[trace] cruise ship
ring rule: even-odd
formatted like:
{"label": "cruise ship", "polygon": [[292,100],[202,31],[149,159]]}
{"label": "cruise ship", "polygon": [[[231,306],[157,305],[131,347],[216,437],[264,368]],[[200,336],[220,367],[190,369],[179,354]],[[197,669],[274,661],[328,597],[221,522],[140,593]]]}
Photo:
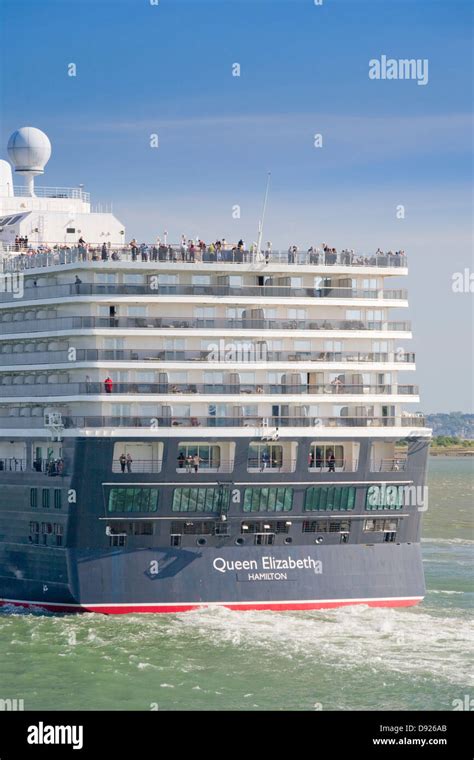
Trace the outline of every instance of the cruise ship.
{"label": "cruise ship", "polygon": [[[7,160],[0,161],[0,419],[0,604],[64,612],[178,612],[215,604],[238,610],[320,609],[345,605],[406,606],[421,602],[424,592],[419,523],[427,504],[425,483],[430,431],[420,413],[405,411],[404,406],[419,404],[418,388],[399,376],[415,372],[415,356],[402,345],[412,337],[410,322],[391,320],[391,310],[408,308],[406,290],[390,287],[390,279],[408,275],[408,261],[404,251],[359,253],[322,246],[278,252],[266,243],[248,246],[239,241],[208,244],[195,240],[141,242],[129,237],[111,210],[93,209],[84,187],[56,188],[34,186],[51,154],[51,142],[41,130],[26,126],[10,136]],[[25,180],[14,186],[12,169]]]}

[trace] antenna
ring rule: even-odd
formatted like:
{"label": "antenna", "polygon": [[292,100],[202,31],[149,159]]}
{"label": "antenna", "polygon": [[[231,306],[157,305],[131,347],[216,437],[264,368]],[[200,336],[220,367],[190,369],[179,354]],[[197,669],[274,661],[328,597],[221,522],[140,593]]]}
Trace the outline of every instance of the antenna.
{"label": "antenna", "polygon": [[269,187],[270,182],[271,172],[268,172],[266,189],[264,201],[262,214],[262,218],[259,222],[258,229],[257,249],[256,253],[258,257],[261,251],[261,246],[263,231],[263,225],[265,216]]}

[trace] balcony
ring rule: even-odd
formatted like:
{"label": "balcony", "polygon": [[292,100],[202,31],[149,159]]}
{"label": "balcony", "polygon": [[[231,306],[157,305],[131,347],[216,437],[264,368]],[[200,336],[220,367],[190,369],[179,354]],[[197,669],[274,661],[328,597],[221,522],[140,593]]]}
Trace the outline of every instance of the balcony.
{"label": "balcony", "polygon": [[164,383],[114,383],[111,389],[107,390],[103,382],[85,382],[77,383],[65,383],[0,385],[0,398],[14,398],[25,393],[30,394],[34,388],[34,397],[51,396],[101,395],[107,396],[119,394],[132,395],[142,394],[173,395],[253,395],[325,395],[343,397],[347,395],[418,395],[418,385],[336,385],[328,383],[322,385],[300,384],[285,384],[280,385],[270,384],[200,384],[188,383],[184,384]]}
{"label": "balcony", "polygon": [[26,459],[22,458],[16,458],[12,457],[0,459],[0,473],[6,472],[10,473],[15,472],[23,472],[32,471],[51,476],[63,476],[67,474],[63,460],[58,459],[46,460],[35,460],[29,468]]}
{"label": "balcony", "polygon": [[[395,268],[407,267],[407,258],[405,254],[395,253],[358,254],[348,251],[343,251],[338,253],[319,251],[297,253],[296,256],[289,255],[287,251],[279,251],[263,252],[258,255],[242,250],[226,250],[219,253],[209,251],[192,255],[187,251],[183,253],[179,245],[164,246],[158,247],[153,244],[148,244],[144,259],[140,253],[134,256],[130,247],[111,247],[108,251],[108,258],[105,263],[109,262],[112,268],[117,261],[138,263],[151,261],[155,265],[170,263],[195,264],[238,264],[245,265],[254,264],[269,265],[312,266],[372,267]],[[3,272],[9,272],[79,263],[94,266],[96,261],[101,261],[101,246],[92,246],[88,248],[70,247],[61,242],[48,247],[36,245],[21,253],[13,246],[6,247],[12,252],[19,254],[3,262]],[[70,197],[90,202],[90,195],[78,188],[36,188],[37,197]],[[40,191],[45,191],[46,195],[40,196]]]}
{"label": "balcony", "polygon": [[1,323],[3,333],[40,332],[64,332],[69,330],[110,329],[122,330],[129,329],[161,329],[180,330],[189,329],[206,330],[210,329],[223,330],[252,330],[257,331],[266,330],[357,331],[361,330],[390,332],[411,331],[411,323],[407,321],[374,321],[313,319],[301,320],[279,319],[227,319],[223,318],[203,319],[188,317],[117,317],[69,316],[32,320],[13,321],[4,319],[10,312],[4,312],[4,318]]}
{"label": "balcony", "polygon": [[[276,417],[265,418],[255,416],[249,417],[191,417],[157,416],[151,417],[73,416],[63,415],[62,419],[65,429],[88,428],[141,428],[148,429],[152,428],[228,427],[232,428],[257,427],[263,431],[268,430],[270,435],[274,428],[287,427],[310,428],[314,434],[323,427],[363,428],[372,427],[376,428],[407,427],[425,428],[425,421],[422,416],[378,417]],[[0,427],[6,429],[44,429],[43,417],[29,417],[23,416],[9,416],[0,418]]]}
{"label": "balcony", "polygon": [[[225,355],[216,354],[213,349],[205,350],[185,350],[147,349],[126,350],[122,349],[76,349],[76,362],[125,362],[129,364],[135,362],[177,363],[186,362],[200,362],[214,366],[223,366],[231,364],[249,364],[274,362],[291,364],[301,362],[327,363],[338,365],[345,363],[379,363],[415,364],[415,355],[412,351],[401,354],[355,351],[336,352],[330,351],[267,351],[264,344],[249,344],[248,349],[236,350],[233,361]],[[3,366],[27,364],[33,369],[33,365],[65,364],[71,367],[71,362],[67,350],[57,351],[27,352],[23,354],[2,354]]]}
{"label": "balcony", "polygon": [[[408,292],[404,289],[388,290],[366,289],[355,289],[343,287],[296,288],[289,286],[271,285],[234,287],[222,285],[159,285],[155,287],[140,285],[111,285],[81,282],[61,285],[41,285],[25,288],[22,301],[49,300],[93,296],[106,297],[129,296],[146,297],[150,302],[158,296],[199,297],[265,298],[316,299],[367,299],[375,301],[384,300],[406,300]],[[0,303],[19,302],[18,294],[6,290],[0,293]]]}

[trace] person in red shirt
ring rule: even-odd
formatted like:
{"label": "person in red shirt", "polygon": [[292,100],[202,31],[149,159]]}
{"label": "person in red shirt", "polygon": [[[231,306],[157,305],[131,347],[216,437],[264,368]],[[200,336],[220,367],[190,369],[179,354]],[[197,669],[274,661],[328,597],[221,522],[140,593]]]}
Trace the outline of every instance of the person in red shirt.
{"label": "person in red shirt", "polygon": [[112,393],[113,382],[112,380],[108,375],[107,377],[104,381],[105,391],[107,393]]}

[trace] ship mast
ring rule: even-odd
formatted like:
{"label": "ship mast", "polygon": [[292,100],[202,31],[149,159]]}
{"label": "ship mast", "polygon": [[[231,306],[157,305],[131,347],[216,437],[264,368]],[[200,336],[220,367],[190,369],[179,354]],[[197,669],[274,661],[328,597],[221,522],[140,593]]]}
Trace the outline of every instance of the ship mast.
{"label": "ship mast", "polygon": [[267,178],[267,182],[265,194],[262,214],[262,218],[259,222],[258,229],[258,235],[256,253],[257,258],[260,255],[263,231],[263,226],[265,215],[270,182],[271,172],[268,172]]}

